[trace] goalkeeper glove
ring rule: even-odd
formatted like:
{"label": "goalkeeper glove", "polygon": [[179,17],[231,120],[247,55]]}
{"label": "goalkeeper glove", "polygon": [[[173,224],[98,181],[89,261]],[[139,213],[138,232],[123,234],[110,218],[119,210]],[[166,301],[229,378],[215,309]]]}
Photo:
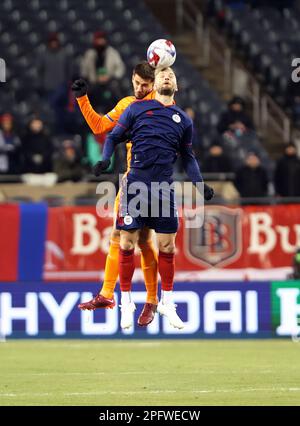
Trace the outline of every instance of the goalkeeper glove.
{"label": "goalkeeper glove", "polygon": [[212,188],[206,184],[204,182],[204,199],[207,201],[211,200],[214,196],[214,192],[213,188]]}
{"label": "goalkeeper glove", "polygon": [[102,172],[108,169],[110,165],[110,160],[108,159],[109,160],[98,161],[92,168],[93,173],[96,177],[100,176]]}
{"label": "goalkeeper glove", "polygon": [[76,98],[82,97],[83,96],[87,94],[87,89],[88,87],[86,81],[82,79],[78,79],[72,84],[71,89],[74,93]]}

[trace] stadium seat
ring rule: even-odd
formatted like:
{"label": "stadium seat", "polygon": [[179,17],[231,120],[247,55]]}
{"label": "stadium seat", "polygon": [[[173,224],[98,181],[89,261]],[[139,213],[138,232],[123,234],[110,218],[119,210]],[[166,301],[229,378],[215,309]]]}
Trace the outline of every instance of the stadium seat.
{"label": "stadium seat", "polygon": [[218,0],[218,7],[215,0],[211,2],[210,13],[216,18],[219,11],[225,9],[225,31],[246,62],[263,82],[268,92],[280,103],[284,106],[286,101],[288,83],[290,78],[291,59],[298,56],[300,41],[299,31],[300,23],[300,13],[297,7],[292,8],[284,8],[282,12],[272,5],[258,7],[254,9],[248,6],[236,9],[231,7],[226,7],[226,2],[222,0]]}

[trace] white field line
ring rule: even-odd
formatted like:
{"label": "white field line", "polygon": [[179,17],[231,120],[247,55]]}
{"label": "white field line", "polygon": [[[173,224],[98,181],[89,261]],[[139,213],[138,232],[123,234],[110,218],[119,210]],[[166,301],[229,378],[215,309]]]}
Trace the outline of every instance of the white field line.
{"label": "white field line", "polygon": [[[176,347],[180,346],[193,345],[201,347],[202,344],[208,342],[207,340],[197,339],[186,340],[168,339],[145,341],[138,341],[140,340],[131,341],[119,339],[104,339],[100,338],[98,339],[83,339],[78,342],[70,340],[58,341],[54,339],[53,340],[33,339],[7,340],[5,345],[0,345],[0,350],[4,351],[10,349],[12,345],[18,346],[18,343],[24,344],[30,348],[35,346],[52,349],[82,349],[86,350],[105,349],[134,348],[172,347],[176,344]],[[265,340],[255,340],[240,339],[236,340],[232,340],[230,343],[235,344],[235,343],[239,344],[242,342],[246,347],[248,343],[252,343],[254,342],[258,344],[272,342],[276,341],[278,344],[283,343],[292,345],[294,343],[290,340],[271,339]],[[216,339],[210,340],[216,346],[220,346],[224,345],[225,340]]]}
{"label": "white field line", "polygon": [[[105,372],[51,372],[29,373],[24,372],[20,373],[8,373],[2,372],[1,375],[4,376],[15,376],[19,377],[21,376],[30,377],[35,376],[39,377],[48,376],[88,376],[88,377],[100,375],[119,376],[124,375],[128,376],[133,375],[169,375],[174,373],[170,371],[137,371],[115,372],[107,371]],[[176,372],[179,376],[180,374],[184,375],[207,374],[220,374],[222,373],[215,370],[202,370],[204,371],[182,372]]]}
{"label": "white field line", "polygon": [[14,398],[19,397],[27,397],[62,396],[80,396],[123,395],[140,395],[163,394],[183,394],[181,393],[188,394],[212,393],[210,394],[219,393],[237,393],[244,392],[242,393],[253,392],[300,392],[300,388],[290,387],[292,388],[284,387],[270,387],[268,388],[253,388],[231,389],[210,389],[188,390],[182,390],[178,391],[174,390],[163,390],[141,391],[109,391],[87,392],[60,392],[30,393],[0,393],[0,397],[10,397]]}
{"label": "white field line", "polygon": [[[174,345],[174,342],[163,341],[161,342],[135,342],[123,341],[119,342],[117,341],[113,342],[103,341],[98,340],[92,341],[88,340],[84,343],[66,343],[68,342],[61,343],[41,341],[35,341],[31,340],[26,342],[31,346],[35,345],[41,347],[41,346],[46,347],[50,349],[86,349],[84,350],[103,349],[101,346],[102,344],[105,349],[117,349],[126,347],[131,348],[148,348],[172,346]],[[4,345],[0,348],[6,349],[10,349],[10,345],[16,343],[16,341],[8,340],[6,345]],[[176,343],[177,346],[180,342]]]}
{"label": "white field line", "polygon": [[[169,375],[175,373],[172,371],[165,371],[131,371],[115,372],[111,371],[87,372],[39,372],[35,373],[31,372],[1,372],[2,377],[39,377],[62,376],[85,376],[89,377],[96,376],[103,376],[107,375],[112,376],[149,375]],[[213,369],[202,369],[204,370],[199,370],[187,372],[176,372],[176,375],[206,375],[211,374],[220,375],[224,374],[224,371],[217,370]],[[259,371],[259,375],[268,374],[274,374],[273,370],[269,370],[265,371]],[[246,373],[246,370],[230,370],[231,375],[232,374],[242,373],[240,372]],[[228,373],[228,369],[225,371]]]}

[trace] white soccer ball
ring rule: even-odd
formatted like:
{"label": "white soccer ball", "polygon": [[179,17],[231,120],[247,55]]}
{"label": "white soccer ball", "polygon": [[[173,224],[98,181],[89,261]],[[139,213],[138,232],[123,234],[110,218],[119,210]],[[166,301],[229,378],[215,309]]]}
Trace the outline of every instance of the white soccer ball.
{"label": "white soccer ball", "polygon": [[174,44],[170,40],[162,39],[158,39],[153,41],[148,48],[147,53],[147,60],[150,65],[154,68],[164,68],[172,66],[175,61],[176,57],[176,50]]}

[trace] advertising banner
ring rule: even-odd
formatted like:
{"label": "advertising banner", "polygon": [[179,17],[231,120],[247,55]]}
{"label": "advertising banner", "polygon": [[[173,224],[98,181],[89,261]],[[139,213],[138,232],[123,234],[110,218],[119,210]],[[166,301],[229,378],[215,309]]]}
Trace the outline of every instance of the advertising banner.
{"label": "advertising banner", "polygon": [[121,331],[120,326],[120,295],[118,291],[115,295],[116,307],[112,309],[99,309],[95,311],[81,311],[76,307],[80,302],[89,300],[99,289],[99,283],[59,283],[0,283],[0,334],[8,338],[124,338],[128,337],[141,338],[159,338],[163,337],[182,338],[243,338],[272,337],[270,282],[238,282],[234,283],[196,282],[192,283],[182,282],[176,283],[174,294],[174,301],[177,305],[177,311],[184,323],[184,329],[180,330],[174,328],[169,324],[167,319],[156,314],[154,321],[147,328],[141,328],[136,323],[146,299],[144,284],[138,283],[133,286],[132,297],[136,305],[134,328],[128,331]]}
{"label": "advertising banner", "polygon": [[300,341],[300,280],[294,280],[296,281],[273,282],[271,284],[271,293],[272,315],[272,325],[274,333],[278,336],[292,336],[292,338]]}
{"label": "advertising banner", "polygon": [[[184,217],[180,219],[180,226],[176,241],[176,281],[213,280],[239,281],[248,280],[284,280],[291,271],[293,254],[300,245],[300,205],[254,206],[240,207],[206,206],[204,225],[198,228],[186,228]],[[0,281],[95,281],[102,280],[113,222],[111,217],[98,217],[95,206],[80,206],[49,208],[43,203],[0,206]],[[137,250],[135,282],[143,279],[140,269],[139,250]]]}
{"label": "advertising banner", "polygon": [[[300,244],[300,205],[287,205],[283,206],[259,206],[239,207],[207,206],[205,210],[205,218],[204,225],[197,229],[185,227],[185,219],[180,217],[180,226],[176,241],[176,278],[184,280],[202,279],[207,280],[230,279],[285,279],[291,269],[292,257],[296,249]],[[112,227],[111,218],[98,218],[94,207],[69,207],[50,210],[49,217],[44,276],[46,280],[68,279],[73,280],[81,279],[90,280],[101,279],[109,244],[109,237]],[[143,279],[139,270],[134,279]],[[140,264],[137,258],[137,269]]]}
{"label": "advertising banner", "polygon": [[19,208],[15,205],[0,205],[0,281],[16,281],[18,278],[18,258],[19,236]]}

